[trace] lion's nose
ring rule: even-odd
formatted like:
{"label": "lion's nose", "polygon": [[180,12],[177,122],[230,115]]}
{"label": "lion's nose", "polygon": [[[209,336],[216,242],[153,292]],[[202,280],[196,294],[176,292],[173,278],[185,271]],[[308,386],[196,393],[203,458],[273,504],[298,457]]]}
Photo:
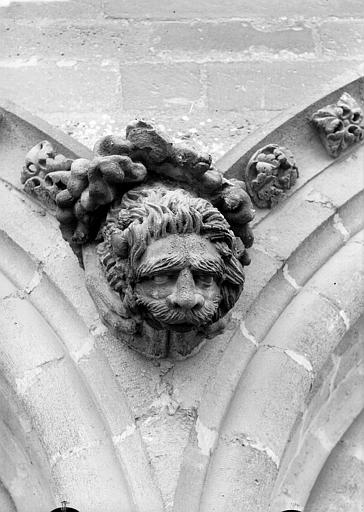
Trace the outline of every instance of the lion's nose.
{"label": "lion's nose", "polygon": [[167,301],[169,304],[175,307],[179,307],[183,309],[190,310],[197,306],[201,307],[204,303],[204,299],[202,295],[197,292],[195,284],[192,273],[189,269],[182,269],[177,279],[174,291],[168,296]]}

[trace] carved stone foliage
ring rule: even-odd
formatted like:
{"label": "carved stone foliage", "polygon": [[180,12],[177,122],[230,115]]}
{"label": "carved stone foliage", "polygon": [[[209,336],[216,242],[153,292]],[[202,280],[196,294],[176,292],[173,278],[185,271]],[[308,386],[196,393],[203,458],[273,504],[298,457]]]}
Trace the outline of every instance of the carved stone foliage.
{"label": "carved stone foliage", "polygon": [[67,158],[61,154],[56,154],[52,145],[46,140],[40,142],[29,151],[26,156],[25,164],[21,173],[21,181],[24,185],[25,191],[45,204],[51,209],[55,209],[55,202],[57,193],[66,188],[66,183],[68,175],[67,171],[71,169],[72,160]]}
{"label": "carved stone foliage", "polygon": [[[195,351],[205,339],[220,333],[226,322],[226,316],[241,294],[245,282],[243,267],[250,262],[247,250],[253,243],[253,235],[249,223],[253,218],[252,204],[242,181],[225,179],[211,164],[211,157],[173,143],[148,123],[137,121],[126,127],[126,138],[111,135],[102,138],[95,144],[93,160],[77,159],[70,163],[68,170],[38,171],[37,179],[43,173],[42,193],[55,204],[57,217],[63,236],[70,244],[85,270],[87,286],[105,323],[117,337],[134,349],[149,357],[186,357]],[[42,148],[34,149],[29,154],[38,156],[40,150],[47,153],[46,164],[62,160],[49,143],[43,142]],[[30,183],[34,176],[26,178],[22,174],[25,191],[30,191]],[[33,156],[32,165],[39,161]]]}
{"label": "carved stone foliage", "polygon": [[323,144],[330,155],[335,158],[339,156],[341,152],[353,144],[358,142],[363,139],[364,134],[363,113],[360,107],[354,98],[349,94],[344,92],[336,104],[332,104],[320,109],[312,115],[312,120],[319,132]]}
{"label": "carved stone foliage", "polygon": [[254,203],[260,208],[271,208],[276,204],[285,196],[285,192],[295,184],[299,175],[297,166],[293,156],[290,151],[275,144],[269,144],[256,151],[248,163],[245,173],[246,187]]}

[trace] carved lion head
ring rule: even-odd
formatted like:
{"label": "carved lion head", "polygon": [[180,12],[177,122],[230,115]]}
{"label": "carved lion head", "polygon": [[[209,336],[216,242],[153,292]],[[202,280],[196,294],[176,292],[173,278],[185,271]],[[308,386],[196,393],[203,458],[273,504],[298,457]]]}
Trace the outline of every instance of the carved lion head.
{"label": "carved lion head", "polygon": [[92,160],[81,158],[72,161],[56,153],[48,143],[36,146],[27,156],[27,162],[34,162],[34,170],[40,175],[38,162],[42,160],[44,147],[49,149],[49,157],[45,163],[47,174],[44,180],[38,176],[25,179],[25,190],[44,202],[44,198],[49,198],[64,238],[71,246],[85,271],[86,283],[103,321],[120,340],[148,357],[185,357],[195,352],[205,338],[213,336],[222,330],[227,314],[239,297],[244,285],[243,266],[249,264],[248,248],[254,243],[250,225],[254,212],[244,183],[235,179],[228,180],[212,165],[211,157],[172,143],[168,138],[146,122],[137,121],[127,126],[125,139],[119,136],[106,136],[96,143]]}
{"label": "carved lion head", "polygon": [[120,296],[126,309],[132,315],[139,314],[148,324],[157,329],[169,329],[180,332],[209,326],[221,318],[233,307],[243,288],[244,280],[243,268],[239,260],[239,244],[223,215],[206,200],[194,196],[180,188],[170,188],[159,184],[140,187],[124,195],[120,203],[109,212],[104,229],[104,241],[98,248],[100,260],[109,283]]}

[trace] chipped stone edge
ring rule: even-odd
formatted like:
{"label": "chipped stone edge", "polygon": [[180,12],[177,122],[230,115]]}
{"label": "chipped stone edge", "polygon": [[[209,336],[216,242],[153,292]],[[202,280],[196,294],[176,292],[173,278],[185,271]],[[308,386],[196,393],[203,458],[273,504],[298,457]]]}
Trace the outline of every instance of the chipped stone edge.
{"label": "chipped stone edge", "polygon": [[313,372],[313,368],[312,365],[308,359],[302,354],[300,354],[295,351],[289,349],[285,349],[284,352],[287,356],[298,364],[303,367],[309,372]]}
{"label": "chipped stone edge", "polygon": [[303,287],[302,286],[298,284],[291,274],[289,272],[288,263],[285,263],[282,268],[283,276],[286,281],[296,290],[298,291],[299,290]]}
{"label": "chipped stone edge", "polygon": [[125,440],[136,432],[136,425],[134,424],[129,424],[121,434],[117,434],[111,437],[115,445],[122,444]]}
{"label": "chipped stone edge", "polygon": [[340,213],[336,213],[333,218],[333,227],[342,235],[343,239],[345,242],[349,240],[351,235],[350,234],[350,233],[345,226],[342,219],[339,214]]}
{"label": "chipped stone edge", "polygon": [[215,429],[211,429],[202,423],[199,416],[196,421],[195,428],[197,435],[197,439],[198,447],[204,456],[209,457],[212,453],[216,445],[216,442],[218,438],[218,433]]}
{"label": "chipped stone edge", "polygon": [[250,341],[257,347],[259,346],[259,344],[257,340],[255,338],[248,330],[246,326],[244,321],[242,320],[240,323],[240,329],[244,337]]}

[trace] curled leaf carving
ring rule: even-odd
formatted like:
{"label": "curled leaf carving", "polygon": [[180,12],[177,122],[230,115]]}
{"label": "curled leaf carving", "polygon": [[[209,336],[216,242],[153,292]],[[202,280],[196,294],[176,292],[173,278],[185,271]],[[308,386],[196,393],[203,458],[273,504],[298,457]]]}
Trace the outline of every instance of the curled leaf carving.
{"label": "curled leaf carving", "polygon": [[356,101],[352,96],[345,92],[335,104],[328,105],[314,113],[312,117],[312,121],[318,129],[321,140],[327,151],[332,157],[336,158],[347,148],[363,139],[364,135],[363,113],[360,107]]}
{"label": "curled leaf carving", "polygon": [[151,125],[143,121],[135,121],[126,128],[126,138],[115,135],[106,136],[95,143],[93,160],[80,158],[70,162],[67,169],[49,171],[49,167],[60,160],[54,148],[46,141],[30,152],[38,175],[25,178],[25,190],[31,193],[37,187],[39,199],[52,204],[64,239],[68,241],[86,272],[86,283],[104,322],[127,345],[149,357],[185,357],[193,353],[206,337],[216,336],[226,325],[229,311],[241,295],[245,279],[243,267],[250,263],[248,251],[254,239],[250,224],[254,213],[245,183],[238,180],[227,180],[212,164],[210,155],[175,144]]}
{"label": "curled leaf carving", "polygon": [[260,208],[271,208],[285,197],[285,193],[295,184],[299,175],[297,166],[292,153],[288,150],[276,144],[269,144],[256,151],[250,160],[246,168],[245,177],[247,189],[254,203]]}

